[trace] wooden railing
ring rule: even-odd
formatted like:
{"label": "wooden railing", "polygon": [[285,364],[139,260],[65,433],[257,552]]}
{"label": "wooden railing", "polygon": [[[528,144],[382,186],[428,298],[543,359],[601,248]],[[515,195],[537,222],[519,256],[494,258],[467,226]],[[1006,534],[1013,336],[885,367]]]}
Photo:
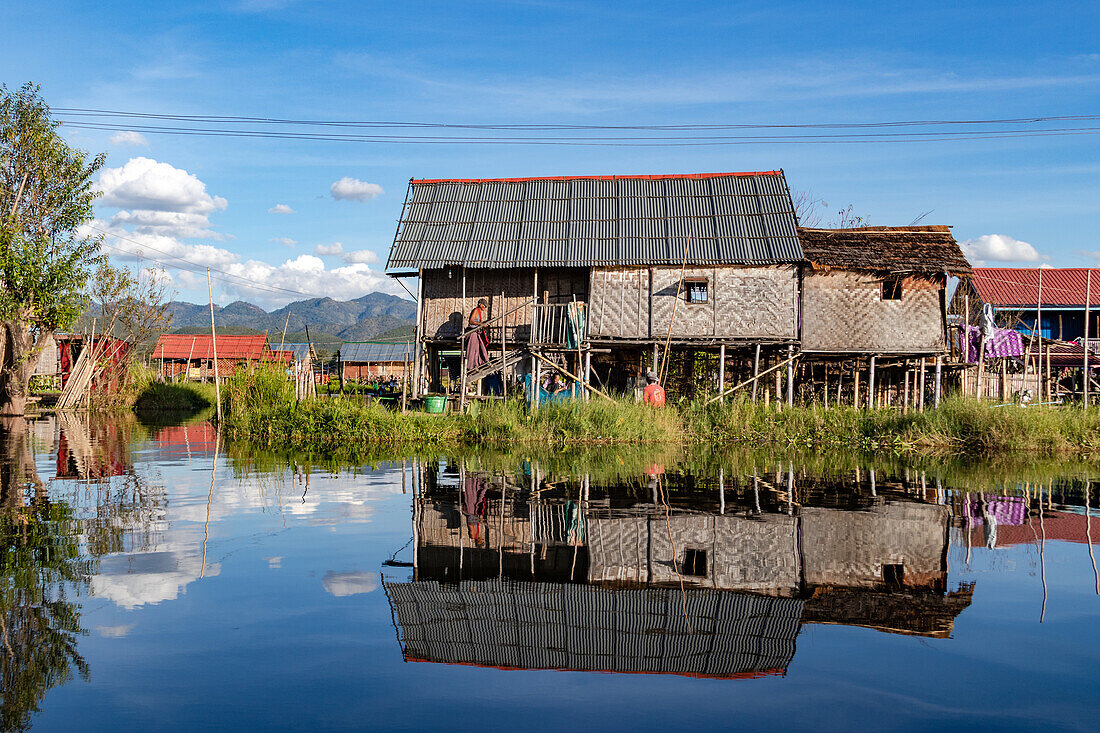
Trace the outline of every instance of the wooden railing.
{"label": "wooden railing", "polygon": [[533,304],[530,342],[534,344],[560,346],[575,348],[587,338],[587,304],[579,301],[569,303]]}

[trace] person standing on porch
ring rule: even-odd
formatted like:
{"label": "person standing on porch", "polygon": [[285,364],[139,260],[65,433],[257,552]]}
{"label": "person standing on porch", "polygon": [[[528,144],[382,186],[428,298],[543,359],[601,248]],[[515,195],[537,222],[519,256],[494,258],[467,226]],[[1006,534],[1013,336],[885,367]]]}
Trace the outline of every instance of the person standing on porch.
{"label": "person standing on porch", "polygon": [[488,360],[488,345],[489,341],[487,332],[483,325],[487,318],[488,301],[482,297],[470,314],[468,321],[468,332],[466,338],[466,364],[468,370],[476,369]]}

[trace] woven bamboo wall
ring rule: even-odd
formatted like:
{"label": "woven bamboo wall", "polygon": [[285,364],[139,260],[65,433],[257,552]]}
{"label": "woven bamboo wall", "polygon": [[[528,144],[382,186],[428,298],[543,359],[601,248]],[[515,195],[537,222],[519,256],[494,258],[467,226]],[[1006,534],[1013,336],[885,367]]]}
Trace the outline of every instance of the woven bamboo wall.
{"label": "woven bamboo wall", "polygon": [[[428,338],[457,338],[471,311],[481,297],[489,301],[489,316],[494,317],[531,300],[535,295],[534,269],[466,269],[465,313],[463,309],[462,267],[453,267],[449,278],[447,269],[429,270],[424,272],[423,301],[424,334]],[[538,296],[541,300],[545,294],[551,302],[569,302],[574,296],[583,301],[588,295],[588,271],[584,269],[540,269],[538,273]],[[506,316],[503,323],[509,341],[528,341],[531,318],[530,307],[523,307]],[[490,339],[495,342],[500,338],[500,323],[491,328]]]}
{"label": "woven bamboo wall", "polygon": [[801,509],[802,539],[805,581],[812,585],[831,585],[855,587],[874,587],[883,583],[883,565],[899,564],[904,566],[904,585],[908,587],[929,587],[943,579],[945,572],[942,559],[947,540],[948,510],[945,506],[903,503],[881,505],[866,511],[857,512],[811,507]]}
{"label": "woven bamboo wall", "polygon": [[697,339],[780,339],[796,337],[797,279],[794,268],[777,266],[761,267],[724,266],[704,268],[686,268],[684,278],[705,278],[708,283],[708,301],[704,303],[687,303],[685,289],[680,287],[681,269],[673,266],[647,269],[614,268],[594,270],[593,277],[590,333],[595,337],[641,339],[662,338],[667,334],[675,303],[674,337]]}
{"label": "woven bamboo wall", "polygon": [[[593,518],[588,523],[589,582],[629,582],[678,583],[681,578],[689,585],[735,590],[745,590],[776,595],[791,595],[798,591],[800,568],[794,518],[783,515],[767,515],[762,519],[710,515],[704,516]],[[706,551],[707,561],[707,576],[679,575],[675,569],[684,567],[685,550]],[[670,532],[675,543],[677,567],[673,566],[673,547],[669,540]]]}
{"label": "woven bamboo wall", "polygon": [[645,268],[612,268],[592,270],[589,332],[592,337],[649,338],[649,327],[648,295],[649,291],[649,270]]}
{"label": "woven bamboo wall", "polygon": [[808,273],[803,280],[802,313],[802,349],[809,351],[915,353],[942,352],[945,343],[940,302],[941,284],[926,279],[913,277],[903,279],[901,300],[882,300],[882,277],[834,270],[822,273]]}

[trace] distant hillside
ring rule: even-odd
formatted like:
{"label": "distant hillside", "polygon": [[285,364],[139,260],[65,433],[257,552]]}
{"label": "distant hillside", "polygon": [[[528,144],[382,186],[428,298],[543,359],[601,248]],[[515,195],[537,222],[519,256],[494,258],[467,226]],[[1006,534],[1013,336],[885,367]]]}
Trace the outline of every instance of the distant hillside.
{"label": "distant hillside", "polygon": [[[344,340],[366,340],[399,327],[410,326],[415,319],[416,307],[413,302],[391,295],[375,292],[350,301],[339,301],[329,298],[317,298],[294,302],[270,313],[251,303],[239,301],[214,309],[215,325],[226,333],[267,333],[273,342],[280,341],[285,327],[288,342],[303,341],[307,325],[313,342],[337,343]],[[209,332],[210,306],[174,301],[168,306],[172,317],[171,328],[173,332],[188,333]]]}

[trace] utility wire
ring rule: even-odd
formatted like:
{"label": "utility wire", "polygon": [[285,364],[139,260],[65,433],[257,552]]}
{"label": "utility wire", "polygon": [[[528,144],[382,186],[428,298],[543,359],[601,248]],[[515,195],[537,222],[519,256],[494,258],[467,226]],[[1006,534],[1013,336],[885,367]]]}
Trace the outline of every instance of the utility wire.
{"label": "utility wire", "polygon": [[253,123],[310,126],[381,128],[415,128],[493,130],[650,130],[658,131],[776,129],[854,129],[900,127],[969,125],[1031,125],[1051,122],[1088,121],[1100,120],[1100,115],[1069,115],[974,119],[970,120],[910,120],[852,123],[839,122],[821,123],[792,123],[688,124],[656,125],[641,124],[591,125],[560,123],[522,123],[518,124],[490,123],[481,124],[466,123],[394,121],[353,121],[277,118],[273,117],[165,114],[85,108],[54,108],[54,112],[76,117],[109,117],[201,122]]}

